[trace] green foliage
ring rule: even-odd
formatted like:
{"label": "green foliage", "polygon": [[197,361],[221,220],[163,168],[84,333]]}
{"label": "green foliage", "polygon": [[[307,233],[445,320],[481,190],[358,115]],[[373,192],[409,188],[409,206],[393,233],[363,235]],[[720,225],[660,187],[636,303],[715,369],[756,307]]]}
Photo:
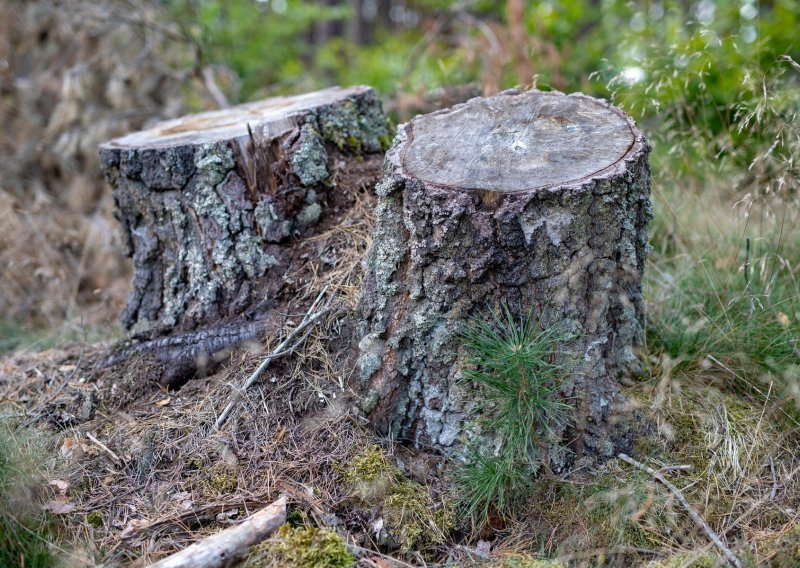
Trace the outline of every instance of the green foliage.
{"label": "green foliage", "polygon": [[459,492],[467,513],[474,524],[481,526],[487,522],[494,510],[502,514],[510,514],[517,510],[534,489],[532,465],[526,460],[518,460],[509,450],[497,456],[487,456],[475,450],[470,455],[467,462],[457,472],[456,476],[459,487]]}
{"label": "green foliage", "polygon": [[492,319],[473,319],[464,334],[464,342],[472,355],[464,378],[479,385],[489,412],[483,419],[484,430],[495,435],[500,446],[494,456],[475,450],[457,475],[467,512],[477,524],[484,524],[493,510],[503,515],[510,514],[531,491],[533,474],[539,461],[536,455],[547,451],[547,443],[554,440],[553,427],[563,425],[570,407],[556,398],[563,366],[557,362],[558,346],[569,338],[553,330],[540,330],[531,314],[522,320],[517,320],[505,304]]}
{"label": "green foliage", "polygon": [[55,560],[48,547],[48,542],[52,542],[54,535],[54,528],[50,519],[41,509],[42,500],[35,490],[32,479],[38,479],[39,455],[40,449],[32,438],[11,431],[6,423],[0,421],[0,566],[21,566],[37,568],[46,568],[55,565]]}
{"label": "green foliage", "polygon": [[312,53],[306,34],[314,23],[343,19],[349,12],[346,7],[327,6],[307,0],[283,0],[276,2],[258,2],[254,0],[167,0],[166,6],[170,14],[188,36],[200,46],[208,63],[224,64],[234,70],[241,80],[241,97],[245,100],[265,89],[274,90],[276,85],[281,85],[283,90],[311,90],[317,85],[307,73],[307,59]]}

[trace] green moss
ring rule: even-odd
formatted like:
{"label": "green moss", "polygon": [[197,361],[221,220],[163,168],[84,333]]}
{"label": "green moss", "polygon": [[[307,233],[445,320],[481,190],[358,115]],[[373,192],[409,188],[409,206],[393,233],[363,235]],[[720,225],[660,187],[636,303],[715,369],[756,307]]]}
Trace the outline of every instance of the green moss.
{"label": "green moss", "polygon": [[800,522],[792,527],[781,532],[757,539],[755,543],[755,549],[761,559],[770,559],[768,560],[762,560],[758,565],[765,565],[774,568],[780,568],[788,566],[800,566]]}
{"label": "green moss", "polygon": [[280,530],[277,538],[273,539],[254,547],[249,558],[244,564],[244,568],[278,567],[295,568],[336,568],[354,565],[356,559],[348,550],[346,545],[336,532],[332,530],[312,527],[292,527],[285,524]]}
{"label": "green moss", "polygon": [[378,535],[379,541],[388,546],[406,551],[423,549],[430,545],[444,542],[446,534],[454,527],[453,508],[445,498],[436,503],[425,486],[405,478],[397,467],[392,464],[378,445],[368,447],[346,464],[341,464],[337,467],[343,472],[344,483],[349,487],[354,499],[362,505],[374,507],[383,523]]}
{"label": "green moss", "polygon": [[100,511],[92,511],[87,515],[86,519],[88,524],[96,528],[99,528],[103,526],[104,516]]}
{"label": "green moss", "polygon": [[391,136],[387,133],[385,134],[381,134],[378,138],[380,143],[381,151],[385,152],[391,147],[392,141]]}
{"label": "green moss", "polygon": [[721,561],[716,555],[711,552],[691,552],[683,553],[663,559],[656,560],[647,564],[647,568],[715,568],[722,565]]}
{"label": "green moss", "polygon": [[425,487],[413,481],[405,480],[390,487],[382,507],[385,535],[390,543],[395,545],[405,552],[424,548],[429,545],[443,543],[446,535],[453,527],[454,519],[452,509],[445,500],[435,504]]}
{"label": "green moss", "polygon": [[384,478],[397,478],[400,474],[399,470],[388,462],[386,455],[378,445],[373,445],[368,447],[362,452],[354,457],[352,461],[345,465],[340,464],[338,468],[344,472],[344,480],[347,484],[352,485],[363,482],[372,482]]}
{"label": "green moss", "polygon": [[211,496],[221,494],[227,494],[235,492],[238,487],[238,471],[236,467],[218,461],[211,469],[201,485],[201,491],[204,495]]}

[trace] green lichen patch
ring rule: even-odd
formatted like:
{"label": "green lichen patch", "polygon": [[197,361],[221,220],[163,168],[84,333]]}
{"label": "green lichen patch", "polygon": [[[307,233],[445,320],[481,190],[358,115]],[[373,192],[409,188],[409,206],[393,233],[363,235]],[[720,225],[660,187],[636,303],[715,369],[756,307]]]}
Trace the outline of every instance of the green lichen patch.
{"label": "green lichen patch", "polygon": [[315,186],[329,177],[328,164],[328,156],[320,133],[310,124],[306,124],[301,128],[300,142],[292,157],[292,168],[304,186]]}
{"label": "green lichen patch", "polygon": [[264,568],[268,567],[295,568],[337,568],[355,565],[356,558],[350,553],[341,537],[334,530],[311,527],[292,527],[285,524],[280,530],[276,538],[272,539],[253,548],[249,557],[245,563],[243,568]]}
{"label": "green lichen patch", "polygon": [[365,152],[370,153],[383,151],[390,136],[389,126],[376,97],[372,95],[357,103],[353,101],[347,101],[343,104],[321,110],[318,118],[318,122],[323,139],[337,146],[340,150],[346,148],[357,153]]}

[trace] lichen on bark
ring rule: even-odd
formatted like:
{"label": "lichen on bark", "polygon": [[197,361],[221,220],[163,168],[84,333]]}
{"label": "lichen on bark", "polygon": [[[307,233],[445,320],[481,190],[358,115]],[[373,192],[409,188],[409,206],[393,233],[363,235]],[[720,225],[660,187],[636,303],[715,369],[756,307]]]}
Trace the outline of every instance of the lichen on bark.
{"label": "lichen on bark", "polygon": [[[113,191],[129,254],[133,257],[134,281],[127,305],[121,316],[122,324],[136,334],[162,333],[175,327],[186,330],[235,316],[254,303],[259,284],[274,271],[277,277],[292,255],[289,240],[311,233],[325,215],[336,191],[359,189],[340,187],[332,172],[381,149],[379,138],[388,134],[388,125],[377,97],[371,89],[360,87],[345,90],[334,89],[292,99],[276,100],[277,108],[295,108],[288,116],[272,109],[270,101],[255,103],[266,109],[263,123],[253,122],[254,106],[243,110],[238,129],[231,130],[236,108],[220,112],[220,120],[213,113],[159,126],[141,133],[136,133],[101,146],[101,164]],[[196,125],[213,124],[218,120],[223,124],[216,130],[192,130]]]}

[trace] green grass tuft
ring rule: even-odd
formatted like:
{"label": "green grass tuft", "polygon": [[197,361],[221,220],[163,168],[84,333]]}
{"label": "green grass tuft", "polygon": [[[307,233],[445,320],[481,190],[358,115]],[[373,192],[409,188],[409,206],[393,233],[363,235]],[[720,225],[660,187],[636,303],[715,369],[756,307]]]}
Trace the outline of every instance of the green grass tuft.
{"label": "green grass tuft", "polygon": [[12,433],[5,422],[0,422],[0,566],[24,566],[28,568],[47,568],[55,565],[55,559],[47,545],[54,540],[55,529],[50,518],[41,508],[41,499],[30,479],[38,474],[36,466],[38,453],[35,444],[23,435]]}

